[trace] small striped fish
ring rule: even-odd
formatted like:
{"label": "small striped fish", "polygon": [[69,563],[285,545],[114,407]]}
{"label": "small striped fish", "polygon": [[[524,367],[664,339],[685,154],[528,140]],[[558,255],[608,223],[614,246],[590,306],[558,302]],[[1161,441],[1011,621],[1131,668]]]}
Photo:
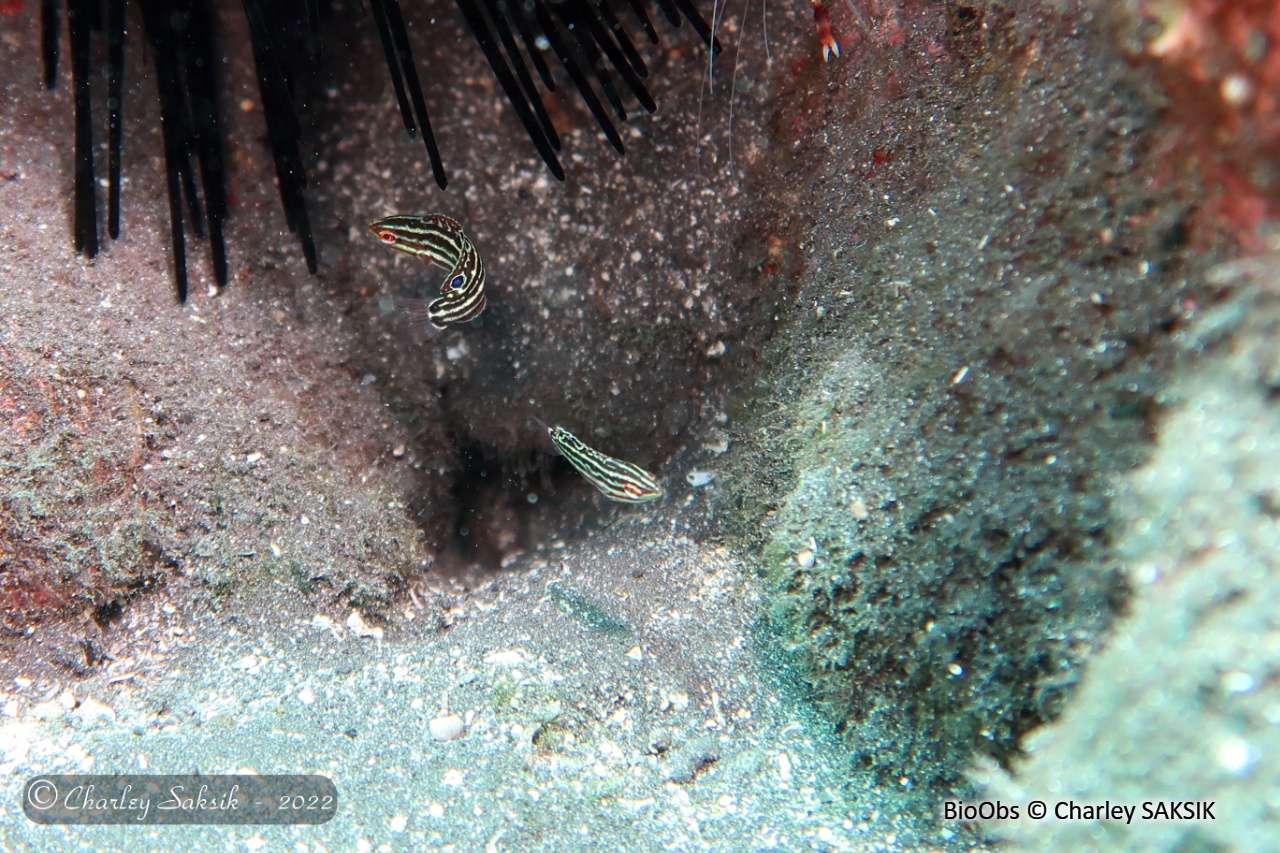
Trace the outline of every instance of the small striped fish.
{"label": "small striped fish", "polygon": [[570,432],[560,427],[547,427],[548,433],[555,446],[582,475],[607,497],[613,500],[628,503],[640,503],[655,500],[663,496],[663,491],[651,474],[637,466],[604,454],[587,446]]}
{"label": "small striped fish", "polygon": [[416,215],[397,214],[375,221],[369,227],[381,242],[397,250],[449,270],[441,289],[441,296],[426,306],[426,319],[438,329],[467,322],[480,315],[486,306],[484,265],[476,248],[457,221],[440,214]]}

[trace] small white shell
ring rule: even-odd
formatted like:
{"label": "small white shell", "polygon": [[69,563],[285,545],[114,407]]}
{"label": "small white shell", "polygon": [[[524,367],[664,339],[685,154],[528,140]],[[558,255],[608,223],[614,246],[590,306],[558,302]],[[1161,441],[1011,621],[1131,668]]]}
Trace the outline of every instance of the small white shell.
{"label": "small white shell", "polygon": [[465,729],[464,720],[455,714],[433,718],[429,722],[428,727],[433,738],[438,742],[446,742],[456,739],[462,735]]}
{"label": "small white shell", "polygon": [[686,480],[692,487],[697,488],[707,485],[715,479],[716,475],[714,472],[698,470],[694,470],[686,473]]}

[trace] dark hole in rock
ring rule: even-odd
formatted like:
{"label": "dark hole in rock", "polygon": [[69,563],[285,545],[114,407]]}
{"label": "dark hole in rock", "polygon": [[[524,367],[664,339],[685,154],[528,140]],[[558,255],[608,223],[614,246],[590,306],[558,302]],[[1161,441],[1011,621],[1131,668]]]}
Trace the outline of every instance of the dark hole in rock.
{"label": "dark hole in rock", "polygon": [[435,563],[435,571],[445,576],[470,578],[507,567],[521,554],[557,549],[608,518],[613,507],[562,458],[533,450],[527,457],[514,459],[479,442],[455,438],[460,448],[461,470],[454,474],[451,495],[456,512],[450,537],[443,541]]}

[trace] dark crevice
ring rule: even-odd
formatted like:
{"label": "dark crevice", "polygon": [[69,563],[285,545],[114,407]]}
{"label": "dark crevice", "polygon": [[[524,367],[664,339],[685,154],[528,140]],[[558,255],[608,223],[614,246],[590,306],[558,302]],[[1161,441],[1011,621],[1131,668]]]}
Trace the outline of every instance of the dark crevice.
{"label": "dark crevice", "polygon": [[459,438],[461,469],[454,472],[450,499],[456,510],[451,537],[436,556],[436,570],[445,575],[502,568],[509,559],[519,554],[551,549],[569,533],[587,529],[608,517],[610,508],[561,456],[541,455],[518,461],[506,458],[475,442]]}

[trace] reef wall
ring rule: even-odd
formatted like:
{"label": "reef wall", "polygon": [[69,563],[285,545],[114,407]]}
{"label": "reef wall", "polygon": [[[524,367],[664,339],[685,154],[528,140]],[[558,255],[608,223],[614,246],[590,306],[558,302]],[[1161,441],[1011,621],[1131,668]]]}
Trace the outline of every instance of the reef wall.
{"label": "reef wall", "polygon": [[1023,733],[1058,714],[1126,596],[1116,548],[1115,478],[1146,457],[1174,334],[1194,311],[1203,288],[1190,277],[1217,250],[1200,217],[1207,196],[1170,141],[1179,133],[1163,123],[1165,98],[1153,75],[1123,58],[1109,26],[1085,5],[1047,4],[1018,15],[1002,4],[954,4],[913,17],[896,33],[866,47],[896,61],[864,62],[827,91],[800,76],[784,84],[778,101],[807,106],[775,124],[775,150],[791,153],[779,176],[760,179],[779,209],[758,222],[792,237],[773,243],[778,262],[798,270],[791,302],[797,317],[762,356],[766,369],[734,413],[741,434],[726,502],[738,543],[755,553],[769,589],[768,626],[783,660],[841,733],[856,766],[872,769],[885,781],[932,792],[957,784],[975,753],[1007,761]]}
{"label": "reef wall", "polygon": [[978,774],[989,798],[1018,798],[1047,792],[1078,803],[1118,802],[1135,805],[1180,802],[1214,803],[1214,819],[1191,822],[1166,820],[1096,821],[1015,822],[1003,828],[1002,836],[1024,849],[1263,850],[1280,846],[1280,770],[1273,758],[1280,749],[1280,686],[1276,678],[1280,647],[1280,466],[1280,279],[1274,254],[1258,261],[1224,266],[1213,275],[1229,297],[1178,337],[1184,355],[1175,379],[1161,396],[1156,448],[1149,462],[1126,478],[1121,506],[1125,529],[1117,543],[1135,590],[1129,614],[1119,622],[1106,650],[1091,662],[1082,685],[1060,721],[1031,736],[1013,777],[990,768]]}

